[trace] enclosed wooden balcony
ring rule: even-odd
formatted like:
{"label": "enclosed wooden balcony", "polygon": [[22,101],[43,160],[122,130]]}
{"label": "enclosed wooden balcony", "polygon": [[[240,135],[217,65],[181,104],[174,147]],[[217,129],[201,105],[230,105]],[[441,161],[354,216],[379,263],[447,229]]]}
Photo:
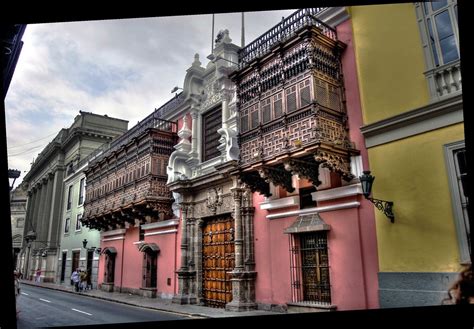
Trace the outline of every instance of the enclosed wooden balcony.
{"label": "enclosed wooden balcony", "polygon": [[173,201],[172,195],[166,185],[167,180],[166,171],[169,156],[174,150],[173,146],[177,143],[177,123],[159,119],[156,111],[116,140],[112,142],[109,149],[99,150],[89,165],[86,175],[86,196],[83,224],[91,228],[106,230],[126,227],[126,223],[133,225],[140,223],[149,223],[170,218],[172,214],[171,206]]}
{"label": "enclosed wooden balcony", "polygon": [[302,9],[286,19],[239,52],[239,70],[230,75],[237,85],[239,103],[238,108],[240,128],[239,142],[240,146],[240,179],[256,191],[269,195],[268,182],[282,186],[291,191],[291,176],[295,174],[308,179],[315,185],[319,185],[318,170],[320,165],[340,174],[345,180],[353,179],[350,169],[350,157],[359,153],[348,138],[347,118],[341,67],[341,54],[346,46],[337,39],[336,31],[315,18],[320,9]]}

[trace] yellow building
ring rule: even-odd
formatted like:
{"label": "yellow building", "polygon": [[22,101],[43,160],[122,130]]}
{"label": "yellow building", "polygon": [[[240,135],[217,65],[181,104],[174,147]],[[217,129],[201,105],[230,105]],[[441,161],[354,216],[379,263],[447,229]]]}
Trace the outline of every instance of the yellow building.
{"label": "yellow building", "polygon": [[456,1],[449,0],[429,3],[358,6],[347,8],[353,24],[354,41],[364,125],[361,129],[364,135],[369,156],[369,169],[376,178],[372,193],[373,198],[394,201],[395,222],[391,223],[383,213],[374,208],[376,213],[377,237],[379,261],[379,294],[381,307],[413,306],[418,305],[439,305],[446,296],[446,291],[463,264],[470,262],[469,247],[469,227],[463,183],[466,176],[462,95]]}

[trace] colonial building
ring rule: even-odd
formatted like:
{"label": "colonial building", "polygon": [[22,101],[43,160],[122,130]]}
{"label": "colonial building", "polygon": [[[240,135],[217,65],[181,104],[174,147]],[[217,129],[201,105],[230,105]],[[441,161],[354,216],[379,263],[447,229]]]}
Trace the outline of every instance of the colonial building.
{"label": "colonial building", "polygon": [[374,197],[393,201],[395,220],[393,224],[386,220],[381,212],[376,211],[377,236],[380,272],[379,271],[380,306],[385,307],[439,305],[463,264],[470,262],[469,247],[469,225],[465,184],[467,175],[464,140],[462,86],[456,1],[450,0],[412,4],[402,4],[353,7],[349,10],[353,26],[355,51],[364,122],[362,129],[368,150],[370,169],[376,178],[373,190]]}
{"label": "colonial building", "polygon": [[26,211],[27,193],[26,184],[21,184],[16,188],[10,192],[10,204],[11,222],[12,236],[14,259],[14,269],[21,269],[22,257],[23,255],[19,252],[22,250],[23,244],[24,228]]}
{"label": "colonial building", "polygon": [[134,127],[112,142],[108,148],[100,151],[90,162],[86,171],[86,195],[82,223],[92,229],[100,230],[100,262],[98,282],[102,290],[111,291],[129,292],[151,297],[155,297],[158,290],[160,294],[173,294],[175,246],[173,235],[177,222],[173,217],[171,205],[173,201],[171,193],[166,186],[166,165],[177,139],[177,123],[159,119],[156,110]]}
{"label": "colonial building", "polygon": [[[255,207],[252,236],[245,236],[255,248],[253,256],[244,248],[244,259],[252,259],[257,277],[253,293],[260,307],[299,311],[363,309],[378,307],[376,276],[378,268],[374,220],[372,205],[363,198],[358,178],[363,167],[367,167],[367,156],[360,130],[361,116],[350,18],[342,8],[301,9],[239,51],[239,69],[230,76],[237,83],[240,155],[238,169],[234,173],[242,184],[253,192],[250,203]],[[250,230],[244,225],[244,233]]]}
{"label": "colonial building", "polygon": [[[180,141],[171,155],[168,167],[168,185],[181,209],[178,291],[173,301],[181,303],[193,303],[239,311],[259,308],[281,310],[347,309],[377,307],[377,255],[372,205],[363,198],[357,178],[363,166],[367,166],[367,156],[358,126],[362,123],[353,49],[351,23],[341,8],[328,10],[310,9],[298,11],[241,50],[232,44],[227,31],[220,32],[208,65],[204,69],[197,58],[186,74],[179,105],[161,110],[159,116],[172,120],[178,120]],[[321,22],[330,18],[334,28]]]}
{"label": "colonial building", "polygon": [[26,259],[23,273],[31,278],[37,269],[41,269],[41,281],[54,282],[57,276],[58,262],[58,257],[60,253],[60,243],[64,230],[62,223],[63,208],[67,209],[69,200],[63,197],[64,193],[64,179],[70,166],[84,158],[101,145],[110,141],[127,130],[127,121],[80,111],[71,127],[62,129],[38,156],[23,181],[28,187],[28,194],[27,211],[25,221],[25,239]]}
{"label": "colonial building", "polygon": [[[178,290],[173,302],[182,303],[196,303],[213,307],[224,307],[230,310],[246,310],[256,308],[255,295],[255,277],[252,240],[253,214],[250,203],[249,192],[238,185],[236,176],[230,176],[231,172],[237,170],[238,155],[236,97],[235,84],[227,77],[236,67],[239,47],[232,43],[227,30],[220,32],[217,36],[212,54],[208,56],[209,62],[206,67],[202,67],[197,55],[184,80],[184,90],[179,96],[182,101],[173,111],[161,111],[160,115],[168,119],[178,120],[181,128],[178,134],[181,139],[171,156],[168,166],[168,185],[181,209],[180,235],[178,273]],[[247,193],[244,201],[243,192]]]}

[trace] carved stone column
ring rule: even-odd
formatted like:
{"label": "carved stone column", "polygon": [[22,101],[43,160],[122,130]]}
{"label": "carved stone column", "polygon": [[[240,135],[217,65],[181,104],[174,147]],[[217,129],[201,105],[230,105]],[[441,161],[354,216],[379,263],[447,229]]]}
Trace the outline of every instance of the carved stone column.
{"label": "carved stone column", "polygon": [[202,250],[203,250],[202,245],[202,230],[204,225],[204,221],[200,218],[195,219],[195,234],[196,238],[195,245],[195,264],[196,278],[201,278],[200,280],[196,280],[196,292],[197,300],[199,304],[203,303],[202,300]]}
{"label": "carved stone column", "polygon": [[187,218],[190,208],[190,204],[182,202],[180,206],[181,206],[182,215],[181,226],[182,233],[181,238],[181,250],[180,269],[176,272],[178,276],[178,294],[174,296],[173,303],[184,304],[192,304],[196,303],[196,296],[191,296],[190,285],[195,276],[195,272],[189,270],[188,261],[188,235]]}
{"label": "carved stone column", "polygon": [[[232,278],[232,292],[233,298],[231,302],[226,305],[226,310],[233,311],[246,311],[258,308],[255,302],[254,284],[253,283],[256,276],[256,272],[247,271],[245,270],[243,260],[243,246],[242,221],[242,215],[241,211],[242,203],[242,195],[243,189],[239,187],[231,189],[234,199],[235,241],[234,239],[235,247],[235,269],[231,272]],[[248,288],[253,288],[253,291],[252,291]]]}

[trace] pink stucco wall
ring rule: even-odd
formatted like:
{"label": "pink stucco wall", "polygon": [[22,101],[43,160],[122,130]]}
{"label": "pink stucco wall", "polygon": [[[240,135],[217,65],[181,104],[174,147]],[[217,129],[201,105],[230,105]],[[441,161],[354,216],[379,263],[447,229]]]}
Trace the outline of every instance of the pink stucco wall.
{"label": "pink stucco wall", "polygon": [[[124,240],[118,240],[102,242],[101,248],[112,247],[116,248],[117,252],[115,266],[114,286],[116,287],[115,291],[120,291],[120,287],[136,289],[140,289],[142,286],[143,253],[139,251],[137,245],[133,243],[139,241],[139,228],[130,228],[126,231]],[[179,253],[179,238],[177,233],[167,233],[169,234],[154,235],[145,237],[145,242],[150,243],[155,243],[160,249],[157,260],[157,296],[171,298],[178,290],[175,272],[177,270]],[[105,255],[101,255],[99,262],[99,285],[103,282]],[[172,280],[168,285],[168,278]],[[125,264],[124,268],[121,264]]]}
{"label": "pink stucco wall", "polygon": [[[169,234],[154,235],[145,237],[145,242],[150,243],[155,243],[160,249],[157,260],[157,296],[170,297],[175,293],[175,288],[177,285],[175,272],[177,264],[176,253],[177,233],[167,233]],[[168,277],[171,281],[168,286]]]}
{"label": "pink stucco wall", "polygon": [[[374,308],[378,308],[378,282],[377,278],[378,264],[374,212],[372,204],[360,195],[317,203],[321,206],[357,201],[361,203],[359,207],[320,213],[321,218],[332,228],[328,233],[328,245],[330,272],[331,293],[332,303],[336,305],[338,310],[344,310]],[[289,236],[283,231],[295,221],[296,216],[270,220],[265,217],[270,212],[260,209],[259,205],[265,198],[254,192],[255,216],[254,220],[255,234],[255,258],[257,275],[256,286],[256,299],[258,303],[271,304],[285,304],[291,301]],[[351,141],[355,142],[356,148],[360,150],[364,168],[368,168],[368,160],[364,139],[360,131],[362,120],[357,74],[352,38],[351,21],[346,21],[337,27],[338,38],[347,45],[342,57],[342,61]],[[298,209],[296,208],[274,209],[271,214],[280,213]]]}
{"label": "pink stucco wall", "polygon": [[[352,20],[348,20],[337,26],[337,34],[339,39],[347,45],[342,57],[342,64],[344,75],[344,81],[346,97],[350,138],[356,144],[356,148],[360,150],[364,169],[369,169],[368,157],[368,153],[365,147],[365,140],[360,130],[363,122],[355,54],[353,41]],[[364,280],[366,284],[367,304],[368,308],[379,308],[378,293],[378,259],[374,209],[372,204],[363,198],[359,197],[361,204],[358,210],[360,220],[359,224],[360,228],[362,255],[363,255],[362,261],[364,265]]]}

